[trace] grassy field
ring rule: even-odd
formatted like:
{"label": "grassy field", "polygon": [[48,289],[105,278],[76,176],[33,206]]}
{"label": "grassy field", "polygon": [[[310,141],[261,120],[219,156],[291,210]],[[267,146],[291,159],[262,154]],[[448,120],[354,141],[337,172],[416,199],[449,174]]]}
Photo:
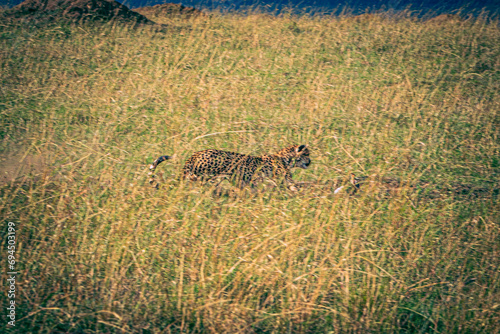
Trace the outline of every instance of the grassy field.
{"label": "grassy field", "polygon": [[[16,223],[17,249],[16,327],[5,325],[11,333],[59,333],[500,333],[500,219],[498,197],[500,170],[500,34],[499,21],[423,22],[404,15],[388,18],[384,14],[360,17],[309,17],[226,14],[186,20],[154,18],[169,25],[163,31],[112,24],[69,25],[53,23],[43,26],[3,23],[0,27],[1,217],[2,268],[6,268],[7,222]],[[313,155],[310,169],[293,171],[295,181],[310,183],[296,194],[283,189],[235,192],[229,183],[223,186],[231,191],[218,196],[210,186],[178,181],[183,161],[198,149],[215,148],[257,155],[272,152],[293,144],[308,144]],[[353,196],[346,192],[333,196],[331,183],[352,173],[369,177],[370,182]],[[177,159],[158,167],[161,189],[155,190],[148,184],[148,165],[162,154],[176,154]],[[399,179],[399,188],[385,191],[383,178]],[[1,295],[2,310],[9,300],[5,288]],[[1,269],[2,283],[7,281],[7,270]]]}

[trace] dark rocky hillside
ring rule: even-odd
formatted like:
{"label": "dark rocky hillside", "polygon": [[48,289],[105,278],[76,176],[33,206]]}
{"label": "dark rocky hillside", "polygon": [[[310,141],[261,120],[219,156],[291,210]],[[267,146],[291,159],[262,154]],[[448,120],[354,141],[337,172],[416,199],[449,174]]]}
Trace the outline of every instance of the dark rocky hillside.
{"label": "dark rocky hillside", "polygon": [[127,8],[127,7],[116,1],[112,0],[27,0],[22,3],[5,12],[4,15],[13,18],[19,18],[38,21],[43,20],[67,19],[73,21],[81,21],[100,20],[104,21],[113,20],[117,20],[136,23],[147,24],[154,23],[144,16]]}

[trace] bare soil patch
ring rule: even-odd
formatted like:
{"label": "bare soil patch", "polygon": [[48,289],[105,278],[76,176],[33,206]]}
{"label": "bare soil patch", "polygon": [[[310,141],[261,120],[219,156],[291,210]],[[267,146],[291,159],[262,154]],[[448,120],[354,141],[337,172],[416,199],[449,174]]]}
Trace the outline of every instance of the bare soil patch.
{"label": "bare soil patch", "polygon": [[201,11],[193,7],[186,7],[180,4],[168,3],[164,4],[160,4],[153,6],[149,6],[138,8],[132,10],[143,15],[149,18],[158,17],[158,16],[177,17],[192,18],[190,17],[204,16],[205,14]]}

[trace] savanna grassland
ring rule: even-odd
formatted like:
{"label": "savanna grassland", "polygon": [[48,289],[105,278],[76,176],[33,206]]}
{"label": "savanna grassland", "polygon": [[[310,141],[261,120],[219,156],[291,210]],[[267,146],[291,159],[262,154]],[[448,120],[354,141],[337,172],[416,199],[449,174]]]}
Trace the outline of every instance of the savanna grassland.
{"label": "savanna grassland", "polygon": [[[0,91],[2,268],[6,268],[7,222],[16,223],[17,248],[16,325],[8,332],[29,333],[434,333],[500,333],[500,219],[498,197],[500,170],[500,23],[484,19],[424,21],[407,16],[316,17],[216,14],[186,20],[157,18],[166,28],[132,27],[116,23],[75,25],[54,22],[43,25],[3,22],[0,26]],[[294,170],[294,179],[304,185],[296,194],[278,186],[239,191],[225,180],[223,193],[212,186],[179,181],[182,164],[194,151],[215,148],[256,155],[272,152],[293,144],[308,144],[313,164],[306,170]],[[333,195],[333,184],[353,172],[371,180],[355,194],[348,191]],[[161,154],[177,155],[175,160],[158,166],[159,191],[148,184],[148,165]],[[385,177],[398,180],[398,187],[388,192],[382,184]],[[2,305],[7,305],[6,291],[1,292]]]}

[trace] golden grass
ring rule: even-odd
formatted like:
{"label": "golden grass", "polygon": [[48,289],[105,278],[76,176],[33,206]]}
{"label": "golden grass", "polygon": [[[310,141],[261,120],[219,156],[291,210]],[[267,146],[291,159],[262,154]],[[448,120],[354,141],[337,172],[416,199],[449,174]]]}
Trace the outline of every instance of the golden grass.
{"label": "golden grass", "polygon": [[[164,19],[170,28],[163,32],[110,24],[75,26],[56,24],[36,28],[13,24],[0,26],[0,99],[1,127],[2,173],[31,160],[39,165],[3,183],[0,194],[3,220],[17,223],[19,272],[16,331],[39,333],[64,332],[213,332],[319,333],[334,332],[498,332],[500,328],[500,241],[498,195],[499,159],[500,51],[498,22],[478,20],[439,23],[439,27],[410,18],[377,15],[363,19],[228,14],[202,17],[188,21]],[[195,151],[212,147],[256,155],[276,151],[291,144],[308,144],[313,151],[311,169],[293,171],[296,181],[324,184],[353,172],[376,179],[386,176],[397,177],[403,184],[401,191],[385,195],[377,191],[333,196],[330,187],[310,187],[295,195],[282,189],[217,197],[210,187],[177,181],[182,162]],[[158,192],[148,186],[147,165],[161,154],[177,154],[179,160],[159,166],[164,184]],[[460,185],[480,187],[484,191],[475,196],[446,191]],[[2,229],[2,253],[6,248],[6,228]]]}

